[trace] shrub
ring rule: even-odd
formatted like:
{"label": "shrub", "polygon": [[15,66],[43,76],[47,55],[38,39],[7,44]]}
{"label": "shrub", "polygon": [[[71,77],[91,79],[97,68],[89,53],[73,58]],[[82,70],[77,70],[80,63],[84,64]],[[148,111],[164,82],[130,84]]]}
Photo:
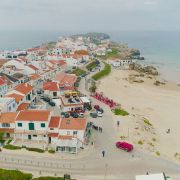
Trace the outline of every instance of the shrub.
{"label": "shrub", "polygon": [[149,120],[145,119],[144,118],[144,123],[150,126],[152,126],[152,125]]}
{"label": "shrub", "polygon": [[156,139],[157,138],[152,138],[152,142],[153,140],[155,143]]}
{"label": "shrub", "polygon": [[143,145],[145,143],[141,140],[139,140],[138,143],[139,145]]}
{"label": "shrub", "polygon": [[10,144],[12,141],[12,139],[9,139],[7,143],[8,144]]}
{"label": "shrub", "polygon": [[55,152],[55,150],[48,150],[49,153],[54,154]]}
{"label": "shrub", "polygon": [[74,74],[76,74],[76,76],[80,76],[87,73],[86,72],[86,71],[83,70],[79,68],[77,68],[71,72]]}
{"label": "shrub", "polygon": [[32,178],[32,174],[23,173],[17,170],[10,170],[0,169],[0,180],[31,180]]}
{"label": "shrub", "polygon": [[29,147],[25,148],[29,151],[32,151],[40,153],[44,153],[45,151],[41,149],[37,148],[27,148]]}
{"label": "shrub", "polygon": [[8,144],[3,147],[6,149],[13,150],[17,150],[21,149],[21,147],[12,145],[10,144]]}
{"label": "shrub", "polygon": [[122,135],[123,136],[120,136],[121,139],[125,139],[126,137]]}
{"label": "shrub", "polygon": [[108,75],[111,71],[111,66],[109,64],[105,63],[104,64],[105,66],[103,70],[99,72],[92,76],[92,79],[96,80],[96,81],[102,78],[103,77]]}
{"label": "shrub", "polygon": [[148,144],[153,147],[156,146],[151,142]]}
{"label": "shrub", "polygon": [[123,109],[119,108],[114,109],[113,111],[115,115],[119,115],[124,116],[129,115],[129,113]]}
{"label": "shrub", "polygon": [[85,67],[90,71],[95,68],[97,67],[97,65],[96,61],[94,61],[90,63]]}
{"label": "shrub", "polygon": [[159,156],[160,156],[160,152],[158,151],[156,151],[156,155]]}

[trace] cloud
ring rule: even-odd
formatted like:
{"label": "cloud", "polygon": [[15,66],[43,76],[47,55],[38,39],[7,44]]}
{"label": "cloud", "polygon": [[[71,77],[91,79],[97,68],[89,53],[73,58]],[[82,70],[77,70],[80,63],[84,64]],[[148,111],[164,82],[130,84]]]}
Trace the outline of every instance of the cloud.
{"label": "cloud", "polygon": [[156,0],[146,0],[144,3],[144,4],[150,6],[159,4],[158,3],[158,1]]}

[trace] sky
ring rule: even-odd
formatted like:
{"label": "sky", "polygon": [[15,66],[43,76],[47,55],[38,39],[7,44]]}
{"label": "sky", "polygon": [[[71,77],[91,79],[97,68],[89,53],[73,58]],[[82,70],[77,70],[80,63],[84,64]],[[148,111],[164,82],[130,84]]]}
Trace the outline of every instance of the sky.
{"label": "sky", "polygon": [[68,32],[99,31],[107,31],[146,30],[159,31],[163,30],[170,31],[176,31],[180,30],[180,0],[0,0],[0,31],[39,31],[64,31]]}

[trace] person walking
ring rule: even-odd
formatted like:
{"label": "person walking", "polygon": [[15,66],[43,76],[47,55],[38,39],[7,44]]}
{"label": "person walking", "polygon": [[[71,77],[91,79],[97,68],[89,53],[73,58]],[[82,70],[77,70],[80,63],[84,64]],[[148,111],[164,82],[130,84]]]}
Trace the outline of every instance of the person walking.
{"label": "person walking", "polygon": [[105,157],[105,150],[102,151],[102,156]]}
{"label": "person walking", "polygon": [[119,127],[120,123],[119,119],[117,122],[117,127]]}

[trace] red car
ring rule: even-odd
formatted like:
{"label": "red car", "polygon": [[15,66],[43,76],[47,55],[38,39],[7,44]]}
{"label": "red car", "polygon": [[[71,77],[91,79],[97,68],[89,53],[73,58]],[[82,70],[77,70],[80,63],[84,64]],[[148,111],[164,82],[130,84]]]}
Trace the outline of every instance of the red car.
{"label": "red car", "polygon": [[122,149],[128,152],[132,151],[133,149],[133,145],[126,142],[122,142],[118,141],[117,143],[116,141],[116,147],[120,149]]}
{"label": "red car", "polygon": [[94,109],[98,110],[100,107],[99,105],[94,105]]}

